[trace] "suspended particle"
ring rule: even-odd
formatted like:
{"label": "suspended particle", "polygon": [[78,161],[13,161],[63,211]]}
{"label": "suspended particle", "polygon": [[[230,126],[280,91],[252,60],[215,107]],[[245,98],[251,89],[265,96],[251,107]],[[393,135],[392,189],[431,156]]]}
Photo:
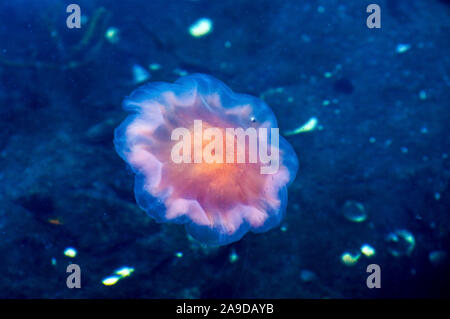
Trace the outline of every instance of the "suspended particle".
{"label": "suspended particle", "polygon": [[352,222],[358,223],[363,222],[367,219],[367,214],[365,208],[363,204],[352,200],[347,200],[344,204],[342,211],[344,217],[348,220]]}
{"label": "suspended particle", "polygon": [[230,254],[229,257],[230,264],[231,263],[236,263],[234,262],[238,261],[239,257],[234,249],[233,249]]}
{"label": "suspended particle", "polygon": [[313,272],[309,270],[305,269],[302,269],[300,273],[300,279],[304,282],[310,282],[315,280],[316,278],[317,280],[317,275]]}
{"label": "suspended particle", "polygon": [[105,33],[105,37],[107,41],[113,44],[117,43],[120,39],[119,34],[119,29],[115,27],[109,27],[106,31]]}
{"label": "suspended particle", "polygon": [[180,258],[184,257],[183,256],[183,252],[176,252],[175,255],[175,257]]}
{"label": "suspended particle", "polygon": [[361,256],[361,254],[359,253],[353,254],[349,252],[346,252],[341,255],[341,261],[344,265],[348,266],[352,266],[356,264]]}
{"label": "suspended particle", "polygon": [[150,78],[150,74],[146,69],[139,65],[135,64],[132,68],[133,77],[135,84],[139,84],[144,82],[148,80]]}
{"label": "suspended particle", "polygon": [[182,69],[177,68],[173,70],[173,73],[181,77],[187,76],[188,74],[188,72],[187,71]]}
{"label": "suspended particle", "polygon": [[360,250],[362,254],[369,258],[375,255],[375,250],[372,246],[368,244],[365,244],[361,246]]}
{"label": "suspended particle", "polygon": [[410,49],[411,47],[411,45],[409,44],[398,44],[396,47],[396,52],[400,54],[404,53]]}
{"label": "suspended particle", "polygon": [[114,273],[122,278],[130,276],[134,271],[134,268],[125,266],[125,267],[120,268],[115,271]]}
{"label": "suspended particle", "polygon": [[110,286],[114,285],[119,281],[121,277],[117,276],[111,276],[109,277],[108,277],[104,279],[103,278],[102,284],[106,286]]}
{"label": "suspended particle", "polygon": [[152,63],[149,65],[149,69],[152,71],[157,71],[161,69],[161,65],[157,63]]}
{"label": "suspended particle", "polygon": [[318,120],[316,117],[311,117],[306,123],[297,128],[293,130],[284,132],[285,137],[286,136],[295,135],[301,133],[312,131],[317,128]]}
{"label": "suspended particle", "polygon": [[387,248],[390,254],[395,257],[408,256],[411,254],[415,247],[415,239],[412,233],[406,230],[397,230],[387,235],[386,240],[388,246]]}
{"label": "suspended particle", "polygon": [[76,249],[72,247],[69,247],[64,250],[64,255],[70,258],[75,258],[77,254],[77,253]]}
{"label": "suspended particle", "polygon": [[429,253],[429,259],[430,263],[434,266],[438,266],[443,265],[447,258],[447,252],[442,250],[436,250],[438,251],[433,251]]}
{"label": "suspended particle", "polygon": [[207,18],[201,18],[192,24],[189,28],[189,32],[191,36],[196,37],[201,37],[206,35],[212,31],[213,24],[211,19]]}
{"label": "suspended particle", "polygon": [[422,100],[426,100],[427,98],[427,92],[425,90],[421,90],[420,92],[419,90],[419,99]]}

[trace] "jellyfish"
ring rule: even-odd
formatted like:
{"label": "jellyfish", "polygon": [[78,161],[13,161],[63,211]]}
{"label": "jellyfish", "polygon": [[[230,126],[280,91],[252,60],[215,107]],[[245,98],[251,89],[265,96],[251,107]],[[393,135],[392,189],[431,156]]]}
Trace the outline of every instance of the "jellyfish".
{"label": "jellyfish", "polygon": [[192,74],[181,78],[173,83],[157,82],[149,83],[135,90],[123,102],[123,108],[131,113],[115,130],[114,142],[117,153],[129,166],[135,175],[134,191],[137,204],[150,216],[158,222],[184,224],[187,231],[192,237],[205,244],[219,246],[240,240],[247,232],[262,233],[279,225],[285,213],[287,204],[287,188],[295,178],[298,168],[297,156],[290,144],[278,133],[277,121],[271,109],[262,100],[247,94],[235,93],[222,82],[206,74]]}

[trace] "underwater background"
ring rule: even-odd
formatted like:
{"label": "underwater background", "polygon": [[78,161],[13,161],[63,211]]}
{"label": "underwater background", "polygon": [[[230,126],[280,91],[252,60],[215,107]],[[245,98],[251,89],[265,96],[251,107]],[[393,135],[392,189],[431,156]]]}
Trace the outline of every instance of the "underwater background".
{"label": "underwater background", "polygon": [[[450,189],[450,2],[445,0],[397,0],[357,1],[318,0],[148,1],[95,1],[17,0],[0,2],[0,298],[362,298],[449,297]],[[123,99],[143,83],[154,81],[172,82],[182,76],[197,72],[209,74],[226,83],[234,91],[261,97],[276,114],[281,132],[292,131],[314,118],[318,122],[286,137],[299,157],[299,173],[289,189],[287,212],[280,226],[261,234],[249,233],[236,243],[216,248],[204,246],[187,236],[183,226],[156,223],[137,206],[133,191],[134,176],[114,150],[113,131],[127,115],[121,106]],[[366,7],[373,2],[381,7],[381,29],[366,27]],[[68,289],[66,267],[73,262],[81,267],[81,289]],[[366,284],[368,264],[378,264],[381,269],[381,288],[369,289]],[[81,28],[68,28],[66,7],[73,2],[81,7]],[[203,29],[195,31],[195,23],[203,18]]]}

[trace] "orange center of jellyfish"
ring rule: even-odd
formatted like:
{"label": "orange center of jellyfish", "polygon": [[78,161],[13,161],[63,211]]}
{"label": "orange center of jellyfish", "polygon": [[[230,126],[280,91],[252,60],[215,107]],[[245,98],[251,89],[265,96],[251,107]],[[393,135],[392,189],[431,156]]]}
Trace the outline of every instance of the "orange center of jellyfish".
{"label": "orange center of jellyfish", "polygon": [[[173,192],[171,197],[197,200],[207,214],[213,211],[218,210],[222,211],[233,207],[238,203],[249,205],[254,204],[254,199],[258,198],[263,190],[265,176],[260,174],[260,164],[256,163],[248,163],[248,147],[246,147],[246,163],[237,163],[237,138],[235,137],[235,142],[234,159],[233,163],[227,163],[225,159],[226,149],[225,139],[221,142],[223,146],[223,159],[221,163],[207,163],[204,159],[199,163],[194,163],[194,150],[192,145],[191,152],[191,159],[190,163],[174,163],[170,156],[170,152],[160,153],[164,158],[157,156],[164,164],[162,169],[161,188],[172,187]],[[206,146],[211,142],[202,138],[202,155]],[[203,134],[207,128],[214,127],[207,122],[203,121]],[[194,134],[194,130],[192,124],[189,130],[193,140]],[[176,142],[171,141],[168,144],[170,150]],[[222,136],[225,138],[225,128],[221,127]],[[182,182],[175,182],[181,178]]]}

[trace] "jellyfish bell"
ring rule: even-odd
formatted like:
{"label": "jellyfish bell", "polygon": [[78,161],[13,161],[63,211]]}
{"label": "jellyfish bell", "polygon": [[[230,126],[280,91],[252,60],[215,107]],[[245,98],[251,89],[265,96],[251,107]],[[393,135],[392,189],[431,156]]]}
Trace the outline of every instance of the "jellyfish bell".
{"label": "jellyfish bell", "polygon": [[[264,232],[278,225],[283,217],[287,203],[287,187],[295,178],[298,168],[297,156],[287,141],[282,136],[275,136],[278,129],[276,118],[268,106],[258,98],[248,95],[235,93],[219,80],[205,74],[195,74],[180,78],[174,83],[150,83],[135,90],[124,102],[124,108],[132,113],[115,131],[115,147],[117,152],[129,165],[135,173],[135,194],[138,205],[157,221],[185,224],[188,233],[201,242],[212,245],[224,245],[238,240],[247,232]],[[227,141],[228,128],[259,132],[265,130],[266,135],[240,136],[234,135]],[[176,148],[181,139],[173,138],[173,132],[178,128],[183,128],[190,141],[185,148]],[[262,169],[273,162],[276,168],[269,174],[263,174]],[[174,149],[181,151],[181,160],[173,160]],[[216,160],[208,161],[200,155],[209,153]],[[242,157],[239,161],[239,146],[242,146]],[[212,142],[218,136],[223,136],[223,140]],[[195,127],[196,121],[201,121],[202,127]],[[233,153],[227,146],[228,142],[233,145]],[[252,146],[256,145],[257,157]]]}

